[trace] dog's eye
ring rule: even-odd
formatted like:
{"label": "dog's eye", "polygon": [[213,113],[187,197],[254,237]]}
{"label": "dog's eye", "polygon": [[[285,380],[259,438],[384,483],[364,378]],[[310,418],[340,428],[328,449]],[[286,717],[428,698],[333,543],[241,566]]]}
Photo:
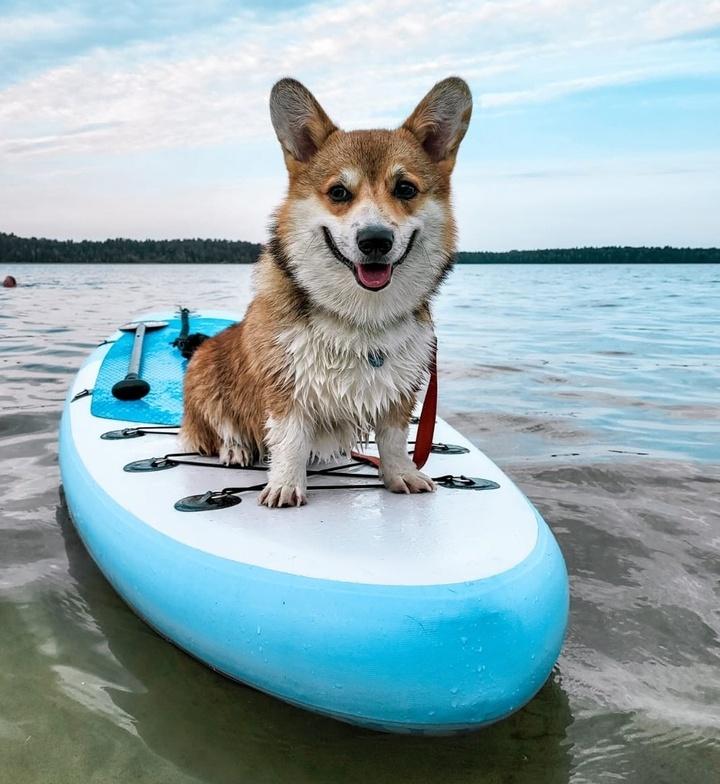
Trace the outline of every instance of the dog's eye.
{"label": "dog's eye", "polygon": [[417,187],[412,183],[406,180],[399,180],[395,186],[393,193],[394,197],[404,200],[409,200],[413,198],[417,195],[418,191]]}
{"label": "dog's eye", "polygon": [[342,185],[337,184],[330,188],[328,195],[331,200],[335,202],[347,202],[352,198],[352,194]]}

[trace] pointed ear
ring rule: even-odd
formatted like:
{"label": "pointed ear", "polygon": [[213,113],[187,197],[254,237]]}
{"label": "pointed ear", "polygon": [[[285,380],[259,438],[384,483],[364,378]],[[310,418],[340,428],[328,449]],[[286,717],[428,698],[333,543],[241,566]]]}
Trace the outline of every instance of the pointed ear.
{"label": "pointed ear", "polygon": [[447,161],[452,168],[460,144],[467,130],[472,111],[472,97],[467,83],[459,77],[451,77],[437,83],[422,100],[402,126],[413,133],[432,160],[436,163]]}
{"label": "pointed ear", "polygon": [[315,98],[300,82],[290,78],[286,78],[277,82],[272,89],[270,97],[270,110],[272,123],[289,165],[288,156],[296,161],[307,162],[320,148],[331,133],[337,129]]}

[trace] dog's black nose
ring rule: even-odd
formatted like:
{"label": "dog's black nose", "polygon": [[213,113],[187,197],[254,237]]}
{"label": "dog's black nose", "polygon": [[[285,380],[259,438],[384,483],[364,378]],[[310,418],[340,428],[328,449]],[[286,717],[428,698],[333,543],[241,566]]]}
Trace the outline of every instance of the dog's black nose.
{"label": "dog's black nose", "polygon": [[357,233],[357,244],[361,252],[366,256],[374,258],[378,258],[387,254],[391,249],[393,245],[394,236],[392,231],[382,226],[377,225],[365,227]]}

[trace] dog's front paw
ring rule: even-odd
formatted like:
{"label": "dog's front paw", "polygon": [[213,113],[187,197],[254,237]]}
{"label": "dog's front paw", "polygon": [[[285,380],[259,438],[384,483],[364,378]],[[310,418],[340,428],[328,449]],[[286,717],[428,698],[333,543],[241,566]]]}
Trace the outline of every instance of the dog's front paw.
{"label": "dog's front paw", "polygon": [[222,444],[219,451],[219,462],[227,466],[231,465],[250,466],[253,464],[253,453],[251,449],[245,447],[241,444],[236,442]]}
{"label": "dog's front paw", "polygon": [[307,504],[307,497],[303,488],[299,485],[278,484],[268,483],[258,497],[258,504],[273,508],[296,506],[297,507]]}
{"label": "dog's front paw", "polygon": [[391,492],[408,494],[413,493],[435,492],[436,486],[432,479],[417,469],[407,469],[407,470],[396,472],[383,477],[384,484]]}

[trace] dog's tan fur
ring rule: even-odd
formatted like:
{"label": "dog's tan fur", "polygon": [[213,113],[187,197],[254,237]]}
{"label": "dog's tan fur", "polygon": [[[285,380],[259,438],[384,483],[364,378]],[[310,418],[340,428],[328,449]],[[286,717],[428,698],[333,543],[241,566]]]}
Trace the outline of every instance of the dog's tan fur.
{"label": "dog's tan fur", "polygon": [[[336,128],[311,94],[295,80],[281,80],[272,91],[271,113],[289,173],[289,194],[276,213],[271,240],[264,250],[255,272],[256,294],[243,321],[202,344],[189,364],[185,382],[185,410],[181,434],[188,449],[205,454],[219,454],[223,462],[246,464],[271,452],[270,480],[259,501],[271,507],[305,503],[305,465],[308,458],[346,451],[363,431],[376,429],[386,485],[396,492],[421,492],[434,489],[431,481],[412,466],[406,453],[407,427],[430,355],[433,339],[430,301],[451,266],[455,247],[455,227],[450,204],[450,177],[459,145],[470,119],[471,99],[464,81],[453,78],[435,85],[400,129],[344,132]],[[368,291],[353,280],[353,273],[332,257],[322,240],[319,226],[331,225],[347,253],[353,253],[353,236],[367,218],[391,227],[408,252],[393,269],[391,282],[384,290]],[[382,370],[367,363],[367,351],[395,347]],[[393,190],[399,178],[417,186],[417,195],[407,201],[396,197]],[[352,201],[337,203],[327,194],[337,182],[352,188]]]}

